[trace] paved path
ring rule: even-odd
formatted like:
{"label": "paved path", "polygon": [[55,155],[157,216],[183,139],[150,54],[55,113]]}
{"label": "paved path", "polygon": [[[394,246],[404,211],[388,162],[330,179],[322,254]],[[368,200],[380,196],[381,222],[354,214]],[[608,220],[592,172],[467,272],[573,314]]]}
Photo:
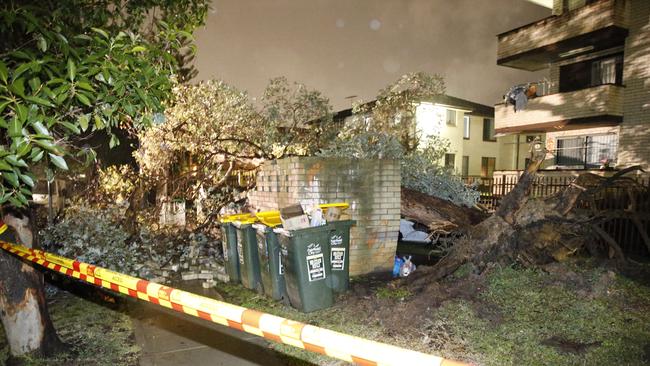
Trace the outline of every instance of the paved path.
{"label": "paved path", "polygon": [[150,304],[133,302],[129,304],[131,314],[135,328],[136,343],[142,347],[141,366],[175,366],[184,365],[201,366],[205,365],[216,366],[244,366],[255,365],[274,366],[283,364],[274,351],[268,348],[268,343],[262,338],[246,333],[238,331],[216,324],[211,323]]}

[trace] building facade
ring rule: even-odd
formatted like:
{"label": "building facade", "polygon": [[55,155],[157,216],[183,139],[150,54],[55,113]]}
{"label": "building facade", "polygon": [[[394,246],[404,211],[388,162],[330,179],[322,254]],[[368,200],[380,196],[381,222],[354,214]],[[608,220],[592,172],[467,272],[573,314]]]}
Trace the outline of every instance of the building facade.
{"label": "building facade", "polygon": [[[509,139],[495,138],[494,108],[485,105],[446,95],[442,95],[430,101],[423,101],[415,103],[415,127],[419,135],[423,137],[434,135],[442,137],[449,141],[450,146],[445,156],[441,159],[440,164],[453,168],[457,175],[465,177],[470,176],[491,177],[494,170],[506,170],[513,169],[508,159],[501,159],[502,145]],[[346,120],[353,117],[350,110],[345,110],[338,113],[335,118]]]}
{"label": "building facade", "polygon": [[[647,170],[650,162],[650,0],[553,0],[552,16],[498,35],[497,64],[504,66],[531,71],[548,70],[549,78],[541,82],[526,83],[511,103],[502,103],[495,106],[496,135],[505,135],[511,144],[501,152],[504,157],[521,155],[522,142],[540,135],[550,153],[544,167],[549,168],[589,169],[616,166],[642,165]],[[517,169],[524,168],[525,158],[515,162]]]}

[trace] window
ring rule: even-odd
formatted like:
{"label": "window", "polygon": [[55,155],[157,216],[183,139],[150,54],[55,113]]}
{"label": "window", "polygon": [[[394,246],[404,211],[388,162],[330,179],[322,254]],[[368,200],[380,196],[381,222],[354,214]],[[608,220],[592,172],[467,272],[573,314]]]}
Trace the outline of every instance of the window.
{"label": "window", "polygon": [[446,112],[446,124],[452,126],[456,126],[456,110],[447,109]]}
{"label": "window", "polygon": [[482,157],[481,160],[481,176],[484,177],[492,177],[493,174],[495,169],[496,162],[496,158],[494,157]]}
{"label": "window", "polygon": [[448,168],[454,169],[455,165],[455,154],[445,154],[445,167]]}
{"label": "window", "polygon": [[595,61],[591,64],[592,68],[591,73],[591,85],[615,84],[617,83],[616,70],[616,58],[615,57]]}
{"label": "window", "polygon": [[560,79],[559,92],[568,92],[600,85],[611,84],[622,85],[623,73],[623,54],[616,55],[575,63],[560,67]]}
{"label": "window", "polygon": [[583,168],[596,168],[612,166],[616,163],[616,159],[618,143],[618,136],[615,134],[605,134],[601,135],[583,136],[564,138],[558,138],[556,145],[556,165],[568,167],[569,166]]}
{"label": "window", "polygon": [[470,117],[469,115],[465,115],[463,121],[464,128],[463,133],[463,138],[466,139],[470,139],[470,124],[471,122]]}
{"label": "window", "polygon": [[562,0],[562,7],[563,13],[570,11],[572,11],[579,8],[590,4],[594,2],[596,0]]}
{"label": "window", "polygon": [[469,175],[469,156],[462,156],[462,163],[461,167],[462,171],[462,177],[468,177]]}
{"label": "window", "polygon": [[496,141],[494,126],[494,120],[489,118],[484,118],[483,121],[483,141]]}

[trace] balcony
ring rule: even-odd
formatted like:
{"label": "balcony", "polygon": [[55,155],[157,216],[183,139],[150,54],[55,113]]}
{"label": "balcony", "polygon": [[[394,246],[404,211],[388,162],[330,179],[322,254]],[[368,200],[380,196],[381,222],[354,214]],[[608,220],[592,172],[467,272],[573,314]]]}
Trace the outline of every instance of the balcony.
{"label": "balcony", "polygon": [[524,109],[515,112],[513,106],[502,103],[495,106],[495,127],[496,133],[511,133],[544,132],[616,125],[621,122],[623,113],[623,98],[624,86],[606,84],[570,92],[552,94],[530,99]]}
{"label": "balcony", "polygon": [[547,68],[549,63],[590,52],[594,52],[623,45],[628,33],[625,22],[625,0],[599,0],[588,5],[560,15],[548,17],[544,19],[498,35],[497,64],[530,71],[535,71]]}

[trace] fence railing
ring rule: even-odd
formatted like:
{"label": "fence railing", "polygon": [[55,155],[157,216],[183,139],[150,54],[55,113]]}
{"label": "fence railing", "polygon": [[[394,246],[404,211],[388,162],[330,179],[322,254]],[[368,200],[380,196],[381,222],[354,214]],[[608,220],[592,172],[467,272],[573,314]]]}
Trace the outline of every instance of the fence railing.
{"label": "fence railing", "polygon": [[[650,239],[650,176],[635,176],[631,178],[637,183],[634,187],[626,185],[613,186],[603,190],[597,198],[591,203],[595,209],[606,212],[608,218],[600,224],[601,228],[619,244],[627,255],[650,257],[649,243]],[[519,179],[519,175],[498,175],[491,178],[479,177],[466,177],[462,180],[467,184],[476,185],[480,193],[479,204],[489,211],[494,211],[499,205],[503,197],[515,187]],[[562,191],[576,178],[572,176],[537,176],[532,186],[531,197],[547,197]]]}

